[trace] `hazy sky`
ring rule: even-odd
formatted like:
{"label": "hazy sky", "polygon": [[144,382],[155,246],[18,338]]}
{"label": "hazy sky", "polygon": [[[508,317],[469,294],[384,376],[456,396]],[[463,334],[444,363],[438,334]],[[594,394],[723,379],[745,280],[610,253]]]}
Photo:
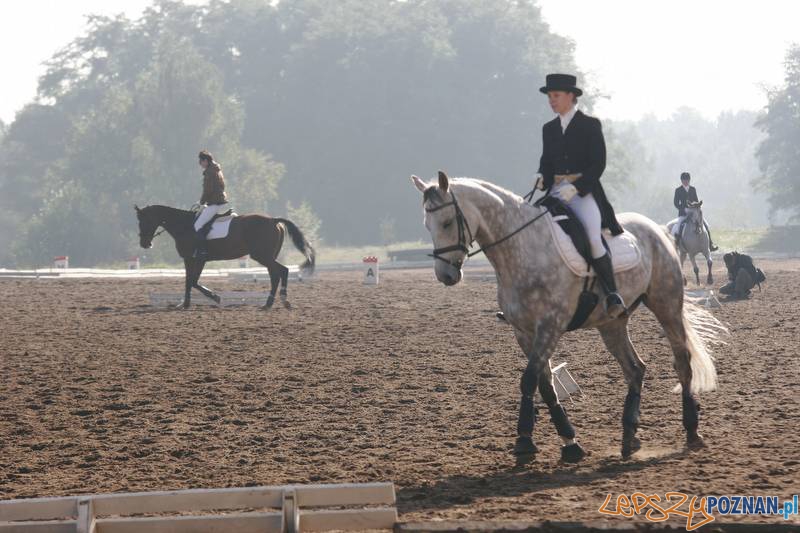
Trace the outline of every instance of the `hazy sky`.
{"label": "hazy sky", "polygon": [[[762,0],[758,2],[732,2],[728,0],[539,0],[544,15],[555,31],[575,41],[578,65],[589,75],[588,85],[610,96],[597,107],[597,114],[606,118],[635,119],[650,112],[663,118],[682,105],[696,108],[709,118],[729,109],[760,109],[766,102],[762,85],[776,85],[782,82],[784,53],[792,41],[799,41],[800,0]],[[3,3],[5,24],[0,36],[0,62],[3,78],[0,118],[7,123],[13,120],[15,112],[34,97],[38,75],[43,73],[42,62],[82,31],[86,13],[112,14],[122,12],[137,17],[151,0],[10,0]]]}

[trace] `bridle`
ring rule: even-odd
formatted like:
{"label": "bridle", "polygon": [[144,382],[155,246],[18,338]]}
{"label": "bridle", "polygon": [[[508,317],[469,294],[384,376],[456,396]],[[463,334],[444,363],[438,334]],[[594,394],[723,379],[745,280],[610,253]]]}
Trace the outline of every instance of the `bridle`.
{"label": "bridle", "polygon": [[[452,205],[455,209],[458,234],[458,243],[453,245],[434,249],[432,254],[428,255],[458,269],[463,265],[464,259],[453,261],[441,256],[441,254],[453,251],[460,251],[464,253],[466,258],[470,258],[495,246],[509,239],[549,212],[546,208],[541,213],[518,228],[506,236],[476,250],[469,252],[469,248],[475,240],[473,235],[458,203],[455,195],[451,189],[452,201],[441,204],[431,208],[425,208],[426,212],[431,213]],[[469,241],[466,240],[466,235],[469,235]]]}
{"label": "bridle", "polygon": [[[463,263],[463,258],[454,262],[440,255],[452,251],[462,251],[467,258],[478,252],[469,253],[469,248],[474,241],[473,235],[453,192],[451,191],[453,200],[436,206],[431,208],[426,208],[426,212],[431,213],[452,205],[455,209],[458,234],[458,243],[453,245],[434,249],[432,254],[428,254],[429,256],[442,261],[452,266],[457,269],[460,269]],[[469,241],[465,240],[468,233]]]}
{"label": "bridle", "polygon": [[[154,239],[166,231],[166,228],[163,227],[163,225],[166,221],[161,222],[163,223],[159,223],[156,227],[157,229],[160,225],[162,229],[158,231],[154,231],[153,235],[149,239],[151,244]],[[142,234],[140,230],[139,235],[140,241],[142,238]]]}

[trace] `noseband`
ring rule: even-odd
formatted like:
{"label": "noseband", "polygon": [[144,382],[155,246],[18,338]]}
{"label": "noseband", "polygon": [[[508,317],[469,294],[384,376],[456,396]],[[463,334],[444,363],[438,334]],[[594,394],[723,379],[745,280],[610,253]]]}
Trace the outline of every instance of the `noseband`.
{"label": "noseband", "polygon": [[[463,259],[452,261],[442,256],[441,254],[453,251],[462,251],[468,258],[475,254],[469,254],[469,248],[474,240],[471,230],[459,206],[455,196],[451,190],[452,201],[430,208],[426,208],[427,212],[431,213],[452,205],[455,209],[458,234],[458,243],[450,246],[434,249],[432,254],[428,254],[429,256],[442,261],[452,266],[457,269],[460,269],[463,263]],[[469,235],[469,240],[468,242],[465,235]]]}

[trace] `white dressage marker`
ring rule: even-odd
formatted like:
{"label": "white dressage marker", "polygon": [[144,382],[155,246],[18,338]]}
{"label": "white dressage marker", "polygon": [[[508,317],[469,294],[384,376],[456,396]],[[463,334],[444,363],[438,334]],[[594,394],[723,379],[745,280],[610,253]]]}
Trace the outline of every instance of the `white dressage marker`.
{"label": "white dressage marker", "polygon": [[378,258],[374,256],[368,256],[363,258],[364,274],[363,284],[368,285],[377,285],[379,281],[379,275]]}
{"label": "white dressage marker", "polygon": [[[237,291],[223,291],[216,294],[222,298],[219,306],[223,307],[234,306],[264,305],[269,294],[264,291],[255,292]],[[149,296],[151,305],[157,307],[167,307],[180,305],[183,301],[184,293],[151,293]],[[206,297],[196,295],[192,299],[192,304],[201,305],[217,306],[216,302]]]}
{"label": "white dressage marker", "polygon": [[[125,493],[0,501],[0,532],[29,532],[134,533],[144,531],[155,533],[196,533],[234,531],[239,533],[385,529],[392,529],[397,520],[393,483],[354,484],[302,485]],[[157,516],[132,516],[144,514]]]}
{"label": "white dressage marker", "polygon": [[59,269],[65,269],[69,268],[69,256],[58,256],[54,258],[54,268]]}

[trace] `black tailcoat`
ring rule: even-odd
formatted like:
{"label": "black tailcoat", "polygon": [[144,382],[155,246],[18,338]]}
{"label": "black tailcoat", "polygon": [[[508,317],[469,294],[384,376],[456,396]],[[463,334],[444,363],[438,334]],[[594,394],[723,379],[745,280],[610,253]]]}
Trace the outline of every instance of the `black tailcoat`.
{"label": "black tailcoat", "polygon": [[696,190],[693,186],[690,186],[688,192],[684,189],[683,185],[675,189],[673,202],[675,207],[679,210],[679,216],[686,216],[686,208],[689,202],[697,202],[698,198]]}
{"label": "black tailcoat", "polygon": [[591,192],[598,205],[602,218],[602,227],[610,230],[613,235],[621,234],[623,230],[616,219],[614,211],[606,196],[600,180],[606,164],[606,149],[600,121],[577,110],[563,134],[559,116],[543,126],[543,151],[540,161],[539,171],[543,176],[545,188],[549,190],[553,185],[555,175],[582,173],[582,177],[573,183],[582,197]]}

